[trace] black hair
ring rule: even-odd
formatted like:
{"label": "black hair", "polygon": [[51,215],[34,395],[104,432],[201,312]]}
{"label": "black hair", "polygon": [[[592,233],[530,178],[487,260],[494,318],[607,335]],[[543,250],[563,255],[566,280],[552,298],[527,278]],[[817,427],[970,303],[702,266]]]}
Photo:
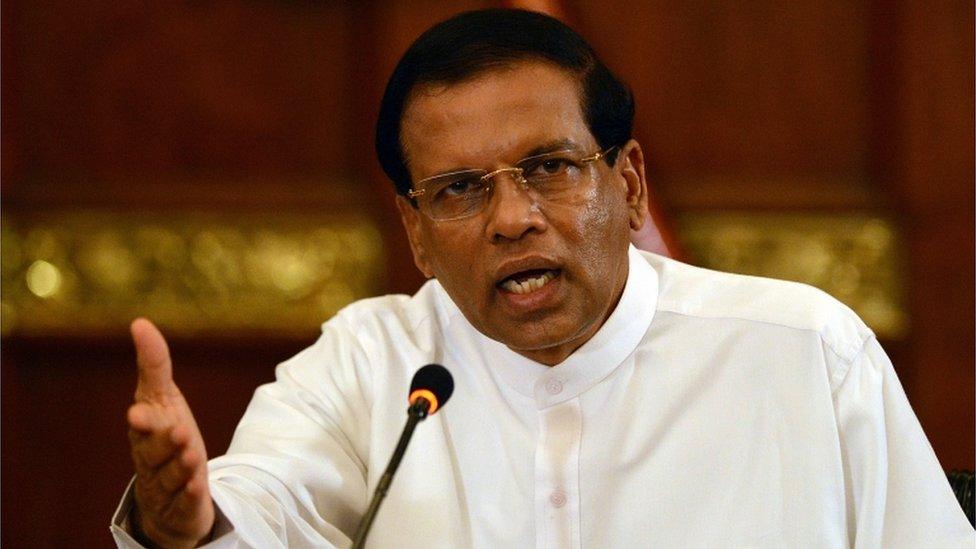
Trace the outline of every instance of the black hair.
{"label": "black hair", "polygon": [[[493,69],[502,68],[527,59],[537,59],[549,62],[572,73],[581,84],[580,106],[589,129],[602,149],[623,145],[631,138],[634,113],[633,95],[597,57],[591,47],[572,29],[552,17],[531,11],[508,9],[487,9],[462,13],[430,28],[414,42],[400,60],[389,80],[382,100],[376,130],[376,151],[383,169],[402,196],[411,189],[411,178],[401,142],[401,120],[412,91],[421,85],[458,83]],[[616,150],[606,158],[611,165],[615,159]]]}

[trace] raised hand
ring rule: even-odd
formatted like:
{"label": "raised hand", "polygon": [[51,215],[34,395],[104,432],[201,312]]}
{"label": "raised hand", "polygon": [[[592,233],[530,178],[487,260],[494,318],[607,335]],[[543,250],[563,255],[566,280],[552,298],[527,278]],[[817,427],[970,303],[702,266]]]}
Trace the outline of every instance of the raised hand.
{"label": "raised hand", "polygon": [[160,331],[147,319],[137,319],[131,325],[131,332],[137,353],[138,381],[133,404],[127,412],[131,450],[136,472],[135,491],[136,511],[134,515],[136,531],[159,547],[194,547],[209,537],[214,524],[214,507],[209,491],[207,473],[207,456],[202,437],[189,407],[172,378],[172,366],[167,345]]}

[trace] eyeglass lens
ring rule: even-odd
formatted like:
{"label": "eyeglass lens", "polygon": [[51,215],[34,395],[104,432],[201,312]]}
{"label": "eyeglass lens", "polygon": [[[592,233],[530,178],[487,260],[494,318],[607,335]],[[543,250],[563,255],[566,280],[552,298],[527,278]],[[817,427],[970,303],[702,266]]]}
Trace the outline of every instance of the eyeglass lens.
{"label": "eyeglass lens", "polygon": [[510,177],[514,176],[517,184],[521,178],[526,190],[536,199],[548,201],[559,200],[574,192],[583,178],[583,171],[589,158],[584,161],[572,151],[561,151],[530,157],[515,164],[515,169],[500,170],[486,177],[490,173],[484,170],[472,170],[448,174],[430,179],[425,183],[422,204],[431,218],[441,220],[456,219],[476,214],[482,210],[490,197],[493,181],[507,172]]}

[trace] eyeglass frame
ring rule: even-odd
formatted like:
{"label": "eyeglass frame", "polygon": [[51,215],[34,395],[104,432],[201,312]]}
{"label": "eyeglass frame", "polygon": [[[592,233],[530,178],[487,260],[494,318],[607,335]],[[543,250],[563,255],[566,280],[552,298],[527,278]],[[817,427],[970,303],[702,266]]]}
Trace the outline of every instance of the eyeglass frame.
{"label": "eyeglass frame", "polygon": [[[460,174],[484,171],[485,173],[478,177],[479,182],[487,182],[486,195],[490,196],[494,187],[494,177],[502,173],[512,173],[517,184],[526,190],[527,181],[523,174],[524,168],[516,166],[504,167],[492,171],[475,169],[468,169],[434,175],[420,180],[411,186],[416,187],[426,182],[436,179]],[[482,211],[484,207],[471,213],[457,217],[441,218],[435,218],[420,208],[417,198],[425,194],[428,189],[408,189],[407,196],[419,211],[435,222],[460,220],[475,216]],[[605,149],[600,150],[590,155],[579,159],[578,163],[584,167],[609,156],[613,150],[619,148],[619,145],[614,145]],[[525,157],[515,164],[521,164],[530,160],[556,154],[574,152],[572,149],[562,149]]]}

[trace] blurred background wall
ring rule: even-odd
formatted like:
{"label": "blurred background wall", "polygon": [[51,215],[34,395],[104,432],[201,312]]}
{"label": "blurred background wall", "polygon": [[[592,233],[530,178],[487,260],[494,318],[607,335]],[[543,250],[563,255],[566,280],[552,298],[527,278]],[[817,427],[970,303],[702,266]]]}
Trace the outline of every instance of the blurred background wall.
{"label": "blurred background wall", "polygon": [[[497,5],[491,2],[428,0],[405,2],[280,1],[162,2],[11,0],[2,4],[2,315],[2,543],[11,547],[109,546],[108,520],[131,474],[123,419],[136,379],[126,323],[140,313],[158,321],[171,342],[177,380],[194,408],[212,456],[223,452],[255,386],[273,378],[273,366],[315,339],[319,323],[350,300],[380,293],[414,291],[419,285],[393,205],[393,195],[373,156],[372,127],[385,80],[400,54],[429,25],[462,10]],[[676,256],[698,265],[805,281],[822,287],[855,308],[878,333],[945,468],[974,468],[974,281],[973,6],[971,2],[855,1],[756,2],[577,0],[557,4],[564,16],[632,87],[638,100],[637,134],[648,156],[653,197]]]}

